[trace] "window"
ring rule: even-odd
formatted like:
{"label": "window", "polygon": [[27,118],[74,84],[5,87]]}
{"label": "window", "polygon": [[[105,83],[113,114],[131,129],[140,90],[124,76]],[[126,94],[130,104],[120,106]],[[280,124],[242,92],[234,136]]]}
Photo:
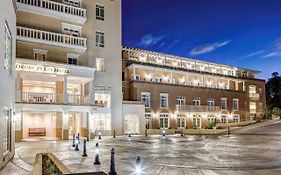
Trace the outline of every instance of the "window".
{"label": "window", "polygon": [[208,106],[214,106],[215,104],[214,98],[209,98],[207,101]]}
{"label": "window", "polygon": [[11,74],[12,70],[12,36],[8,25],[6,21],[5,23],[5,50],[4,65],[4,69],[8,70]]}
{"label": "window", "polygon": [[75,25],[66,23],[62,23],[62,33],[67,34],[65,35],[70,35],[76,37],[80,37],[81,33],[82,26]]}
{"label": "window", "polygon": [[111,116],[110,114],[106,114],[99,113],[95,114],[94,121],[95,119],[95,128],[98,130],[111,130]]}
{"label": "window", "polygon": [[63,3],[69,5],[76,7],[80,7],[81,5],[80,0],[63,0]]}
{"label": "window", "polygon": [[96,46],[99,47],[104,47],[104,33],[102,32],[98,32],[97,30],[96,35]]}
{"label": "window", "polygon": [[228,122],[227,119],[227,115],[221,115],[221,123],[227,123]]}
{"label": "window", "polygon": [[150,106],[150,93],[148,92],[141,92],[141,100],[144,104],[146,108],[149,108]]}
{"label": "window", "polygon": [[104,58],[96,58],[96,66],[98,71],[105,72],[105,62]]}
{"label": "window", "polygon": [[161,83],[162,81],[163,80],[159,77],[155,77],[155,81]]}
{"label": "window", "polygon": [[46,61],[47,57],[47,53],[48,51],[47,50],[39,49],[33,49],[33,56],[35,60],[42,61]]}
{"label": "window", "polygon": [[215,115],[208,115],[207,118],[208,119],[208,123],[215,123],[216,122],[216,118]]}
{"label": "window", "polygon": [[193,115],[193,127],[196,128],[201,128],[201,116],[199,115]]}
{"label": "window", "polygon": [[198,97],[194,98],[193,99],[193,105],[198,106],[200,106],[200,98]]}
{"label": "window", "polygon": [[160,107],[163,108],[168,108],[168,94],[164,93],[160,93]]}
{"label": "window", "polygon": [[167,114],[160,114],[160,128],[163,129],[168,129],[169,125],[169,115]]}
{"label": "window", "polygon": [[99,4],[96,4],[96,19],[100,20],[104,20],[104,6]]}
{"label": "window", "polygon": [[136,74],[137,75],[132,74],[132,80],[140,80],[140,76]]}
{"label": "window", "polygon": [[239,108],[239,99],[233,99],[233,110],[238,110]]}
{"label": "window", "polygon": [[185,120],[186,116],[184,115],[177,115],[177,122],[178,128],[185,128]]}
{"label": "window", "polygon": [[178,96],[177,99],[177,109],[183,109],[185,105],[185,97],[181,96]]}
{"label": "window", "polygon": [[67,54],[67,63],[73,65],[78,65],[78,59],[79,55],[77,54]]}
{"label": "window", "polygon": [[240,122],[240,115],[236,114],[233,114],[233,122]]}
{"label": "window", "polygon": [[3,125],[3,150],[4,154],[5,154],[10,151],[11,151],[11,134],[12,118],[11,120],[12,114],[12,110],[7,108],[5,108],[4,111],[4,116],[3,120],[4,118]]}
{"label": "window", "polygon": [[249,102],[250,113],[253,114],[257,113],[256,112],[256,102]]}
{"label": "window", "polygon": [[222,110],[226,110],[227,108],[227,98],[221,98],[221,108]]}
{"label": "window", "polygon": [[146,113],[145,115],[145,119],[146,123],[145,122],[146,129],[150,129],[151,127],[151,114],[150,113]]}

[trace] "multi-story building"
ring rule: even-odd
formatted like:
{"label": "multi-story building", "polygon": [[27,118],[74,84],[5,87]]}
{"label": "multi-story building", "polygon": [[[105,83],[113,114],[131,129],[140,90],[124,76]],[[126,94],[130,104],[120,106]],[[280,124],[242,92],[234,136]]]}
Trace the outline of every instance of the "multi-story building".
{"label": "multi-story building", "polygon": [[171,55],[132,48],[124,47],[122,52],[123,56],[123,70],[122,74],[123,82],[123,99],[131,101],[142,101],[145,106],[145,115],[146,123],[146,128],[153,129],[168,128],[172,129],[187,128],[205,128],[210,123],[225,123],[245,121],[262,115],[262,111],[265,106],[265,81],[255,78],[255,74],[259,73],[258,71],[219,64]]}
{"label": "multi-story building", "polygon": [[104,134],[111,134],[111,130],[115,129],[118,133],[122,133],[122,86],[121,73],[115,72],[122,72],[121,51],[121,0],[17,0],[18,14],[16,32],[16,44],[17,48],[16,55],[16,140],[27,139],[36,136],[47,138],[69,139],[74,134],[80,133],[81,136],[90,136],[99,129]]}
{"label": "multi-story building", "polygon": [[14,70],[16,47],[15,41],[16,35],[16,8],[15,1],[11,0],[2,0],[0,10],[0,81],[1,79],[0,88],[0,169],[13,157],[14,153],[14,125],[15,99],[15,89],[13,88],[15,85],[15,75]]}

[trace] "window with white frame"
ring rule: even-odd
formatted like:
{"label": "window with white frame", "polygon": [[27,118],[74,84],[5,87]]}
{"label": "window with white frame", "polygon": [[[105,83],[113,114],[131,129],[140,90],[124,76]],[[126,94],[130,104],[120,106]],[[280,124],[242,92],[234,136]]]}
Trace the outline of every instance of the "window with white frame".
{"label": "window with white frame", "polygon": [[149,108],[150,106],[150,92],[141,92],[141,100],[144,104],[146,108]]}
{"label": "window with white frame", "polygon": [[215,115],[208,115],[207,117],[208,123],[215,123],[216,122],[216,118]]}
{"label": "window with white frame", "polygon": [[80,0],[63,0],[63,3],[71,6],[77,7],[81,7],[81,3]]}
{"label": "window with white frame", "polygon": [[146,121],[145,125],[146,129],[150,129],[151,127],[151,114],[149,113],[145,113],[145,121]]}
{"label": "window with white frame", "polygon": [[193,105],[196,106],[200,106],[200,97],[197,97],[193,98]]}
{"label": "window with white frame", "polygon": [[104,20],[104,6],[100,4],[96,4],[96,19],[100,20]]}
{"label": "window with white frame", "polygon": [[240,122],[240,115],[236,114],[233,114],[233,122]]}
{"label": "window with white frame", "polygon": [[99,47],[104,47],[104,32],[97,31],[96,34],[96,46]]}
{"label": "window with white frame", "polygon": [[183,109],[186,103],[185,97],[183,96],[177,96],[177,109]]}
{"label": "window with white frame", "polygon": [[160,107],[163,108],[168,108],[168,95],[170,94],[164,93],[160,93]]}
{"label": "window with white frame", "polygon": [[102,113],[96,113],[94,118],[95,122],[95,128],[98,130],[111,130],[111,116],[110,114]]}
{"label": "window with white frame", "polygon": [[177,115],[177,124],[178,128],[182,128],[181,129],[185,128],[186,123],[185,125],[186,121],[185,123],[186,116],[181,114]]}
{"label": "window with white frame", "polygon": [[227,123],[228,122],[227,117],[228,119],[227,115],[223,115],[225,114],[221,115],[221,123]]}
{"label": "window with white frame", "polygon": [[169,127],[169,115],[167,114],[161,114],[159,115],[160,121],[160,128],[163,129],[168,129]]}
{"label": "window with white frame", "polygon": [[250,113],[253,114],[257,113],[256,112],[256,102],[249,102]]}
{"label": "window with white frame", "polygon": [[162,78],[158,77],[155,77],[155,81],[161,83],[162,82]]}
{"label": "window with white frame", "polygon": [[101,72],[105,72],[105,59],[103,58],[96,58],[96,66],[97,70]]}
{"label": "window with white frame", "polygon": [[78,59],[79,55],[77,54],[67,54],[67,63],[73,65],[78,65]]}
{"label": "window with white frame", "polygon": [[207,103],[208,106],[214,106],[215,104],[215,102],[214,98],[208,98]]}
{"label": "window with white frame", "polygon": [[222,110],[226,110],[227,108],[227,98],[221,98],[221,108]]}
{"label": "window with white frame", "polygon": [[5,154],[10,151],[11,151],[11,136],[12,130],[11,132],[12,120],[12,110],[8,108],[4,108],[4,115],[3,120],[4,118],[3,125],[3,150],[4,154]]}
{"label": "window with white frame", "polygon": [[5,44],[4,42],[5,46],[4,65],[4,69],[8,70],[11,74],[12,70],[12,35],[9,27],[7,22],[5,22]]}
{"label": "window with white frame", "polygon": [[47,50],[39,49],[33,49],[33,56],[35,60],[42,61],[46,61],[47,57],[47,53],[48,51]]}
{"label": "window with white frame", "polygon": [[66,23],[62,23],[62,33],[68,35],[70,35],[76,37],[80,37],[81,33],[82,26],[75,25]]}
{"label": "window with white frame", "polygon": [[233,99],[233,110],[237,110],[235,111],[239,110],[239,99]]}
{"label": "window with white frame", "polygon": [[199,115],[193,115],[193,128],[201,128],[201,116]]}
{"label": "window with white frame", "polygon": [[256,92],[256,86],[254,85],[249,85],[249,94],[255,94]]}

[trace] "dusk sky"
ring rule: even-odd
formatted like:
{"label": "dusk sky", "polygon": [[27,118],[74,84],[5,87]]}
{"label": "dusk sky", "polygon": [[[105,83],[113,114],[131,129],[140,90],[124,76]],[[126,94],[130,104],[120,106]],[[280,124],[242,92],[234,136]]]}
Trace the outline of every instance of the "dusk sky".
{"label": "dusk sky", "polygon": [[262,73],[257,75],[257,78],[268,79],[274,71],[281,73],[281,0],[201,0],[123,0],[123,45],[161,52],[208,61],[253,69],[262,71]]}

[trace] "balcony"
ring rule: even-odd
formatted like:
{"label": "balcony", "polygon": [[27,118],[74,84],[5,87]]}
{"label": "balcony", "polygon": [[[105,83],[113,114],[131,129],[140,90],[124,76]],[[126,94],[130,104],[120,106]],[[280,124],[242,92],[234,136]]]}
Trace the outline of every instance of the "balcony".
{"label": "balcony", "polygon": [[257,93],[249,93],[249,98],[252,100],[259,100],[260,98],[259,94]]}
{"label": "balcony", "polygon": [[38,44],[43,44],[58,47],[60,47],[80,52],[84,52],[88,49],[86,44],[87,40],[84,38],[76,37],[68,35],[57,33],[40,30],[23,27],[17,26],[17,40],[19,41],[30,42]]}
{"label": "balcony", "polygon": [[75,105],[95,105],[94,99],[95,98],[91,96],[75,95],[69,94],[63,95],[65,94],[46,93],[26,92],[17,91],[16,97],[16,101],[17,103],[36,104],[55,104],[62,105],[60,104]]}
{"label": "balcony", "polygon": [[199,105],[201,106],[189,105],[176,105],[176,109],[179,111],[186,112],[218,112],[220,111],[220,107],[218,106],[207,106]]}
{"label": "balcony", "polygon": [[86,9],[84,9],[64,4],[61,3],[48,0],[17,0],[17,6],[19,11],[22,11],[34,13],[40,15],[42,15],[55,18],[60,20],[64,20],[76,23],[83,24],[86,22]]}

